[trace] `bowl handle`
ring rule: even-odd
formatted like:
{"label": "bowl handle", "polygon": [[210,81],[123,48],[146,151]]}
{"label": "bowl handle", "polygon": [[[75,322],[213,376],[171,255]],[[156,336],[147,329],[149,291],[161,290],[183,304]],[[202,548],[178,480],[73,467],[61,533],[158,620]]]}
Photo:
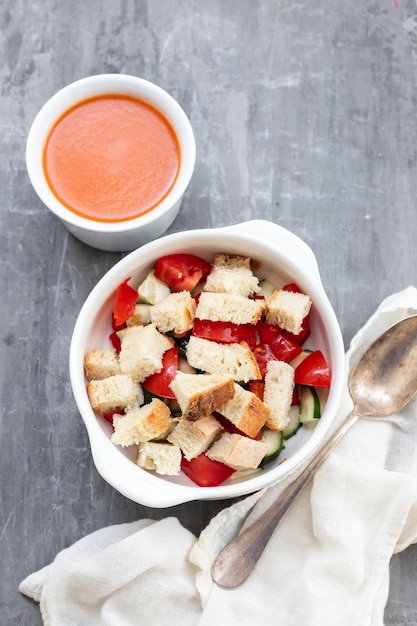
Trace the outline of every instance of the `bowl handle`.
{"label": "bowl handle", "polygon": [[316,258],[311,248],[304,241],[294,234],[283,227],[266,220],[253,220],[225,227],[225,229],[255,238],[260,241],[264,241],[274,247],[282,247],[293,252],[298,265],[305,271],[307,270],[310,275],[314,273],[314,279],[319,281],[320,286],[322,284],[319,269]]}

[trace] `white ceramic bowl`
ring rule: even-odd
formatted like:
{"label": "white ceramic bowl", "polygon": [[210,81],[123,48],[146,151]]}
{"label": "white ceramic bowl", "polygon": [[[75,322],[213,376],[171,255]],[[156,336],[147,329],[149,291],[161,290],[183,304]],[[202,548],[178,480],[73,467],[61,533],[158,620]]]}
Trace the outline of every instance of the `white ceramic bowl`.
{"label": "white ceramic bowl", "polygon": [[[146,245],[123,258],[100,280],[83,305],[74,329],[70,351],[70,376],[76,403],[88,431],[94,463],[102,477],[122,494],[136,502],[153,507],[162,508],[193,500],[220,499],[237,497],[261,489],[291,472],[320,445],[338,407],[344,379],[344,347],[340,329],[336,317],[323,288],[314,254],[306,244],[287,230],[270,222],[259,220],[222,228],[197,230],[168,235]],[[312,299],[311,337],[306,344],[322,350],[329,362],[332,373],[332,383],[327,403],[321,419],[314,429],[303,428],[292,438],[286,441],[284,453],[260,472],[241,480],[230,480],[217,487],[198,487],[183,474],[173,477],[163,477],[139,468],[135,462],[132,451],[115,446],[110,440],[111,425],[93,413],[87,396],[83,365],[85,355],[92,349],[111,346],[107,337],[111,331],[111,319],[116,287],[131,275],[130,285],[139,284],[160,256],[177,252],[190,252],[212,260],[214,254],[221,252],[250,256],[262,263],[262,276],[279,285],[295,281]],[[282,457],[287,459],[280,464]]]}
{"label": "white ceramic bowl", "polygon": [[[112,251],[129,251],[162,235],[175,219],[194,170],[196,152],[194,134],[188,118],[179,104],[165,91],[156,85],[138,77],[120,74],[103,74],[84,78],[68,85],[58,92],[47,101],[34,119],[28,135],[26,150],[26,161],[29,177],[35,191],[44,204],[61,220],[72,234],[82,241],[96,248]],[[52,126],[69,108],[86,99],[107,94],[127,95],[138,98],[152,105],[164,115],[171,124],[177,136],[180,147],[180,169],[176,180],[170,192],[155,208],[140,217],[120,222],[107,223],[88,219],[76,214],[64,206],[56,197],[51,190],[46,179],[43,164],[43,154],[46,141]]]}

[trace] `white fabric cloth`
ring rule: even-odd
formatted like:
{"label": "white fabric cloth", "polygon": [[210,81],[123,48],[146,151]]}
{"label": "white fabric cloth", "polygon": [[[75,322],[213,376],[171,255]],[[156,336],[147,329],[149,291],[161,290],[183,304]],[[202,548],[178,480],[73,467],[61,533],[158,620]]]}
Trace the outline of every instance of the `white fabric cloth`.
{"label": "white fabric cloth", "polygon": [[[240,588],[224,591],[211,582],[210,564],[219,550],[241,527],[259,514],[286,485],[288,480],[244,499],[219,513],[197,539],[173,517],[157,521],[145,520],[106,528],[85,537],[59,554],[50,565],[29,576],[19,586],[20,591],[39,602],[44,622],[47,626],[125,626],[142,624],[146,626],[211,626],[220,623],[236,626],[272,623],[284,626],[382,626],[389,585],[389,562],[392,555],[417,541],[417,403],[417,398],[395,416],[377,420],[361,420],[351,429],[296,500],[265,551],[254,573]],[[411,287],[386,299],[375,314],[353,340],[347,356],[347,373],[360,354],[383,330],[403,317],[417,313],[417,289]],[[335,430],[353,406],[347,387],[334,426]]]}

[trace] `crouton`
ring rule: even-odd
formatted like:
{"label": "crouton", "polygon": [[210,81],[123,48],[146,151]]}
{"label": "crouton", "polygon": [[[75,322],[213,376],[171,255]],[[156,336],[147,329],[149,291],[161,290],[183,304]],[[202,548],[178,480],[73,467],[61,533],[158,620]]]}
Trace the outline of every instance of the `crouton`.
{"label": "crouton", "polygon": [[87,392],[93,411],[102,414],[110,413],[110,412],[133,407],[138,406],[143,403],[143,391],[140,384],[134,382],[130,376],[119,374],[103,379],[90,381],[87,385]]}
{"label": "crouton", "polygon": [[195,318],[216,321],[230,322],[236,324],[256,324],[263,314],[265,305],[264,300],[254,300],[238,294],[206,292],[202,292],[199,297],[198,304],[195,313]]}
{"label": "crouton", "polygon": [[263,402],[270,410],[270,415],[265,424],[271,429],[279,431],[285,429],[289,422],[289,413],[292,402],[294,386],[294,370],[292,366],[284,362],[272,360],[268,362],[266,369]]}
{"label": "crouton", "polygon": [[184,456],[187,460],[191,460],[207,450],[212,443],[219,435],[223,430],[220,424],[212,414],[192,422],[182,418],[167,438],[169,442],[180,447]]}
{"label": "crouton", "polygon": [[192,367],[210,373],[215,373],[229,376],[238,382],[247,382],[250,380],[258,380],[262,378],[259,367],[253,354],[246,342],[231,344],[220,344],[216,342],[192,336],[191,336],[186,349],[187,360]]}
{"label": "crouton", "polygon": [[116,351],[113,347],[109,349],[96,349],[89,352],[86,356],[84,362],[85,373],[88,380],[100,380],[121,373],[120,365]]}
{"label": "crouton", "polygon": [[220,410],[226,402],[232,398],[234,393],[234,383],[232,378],[228,375],[206,374],[188,374],[179,370],[176,374],[175,378],[170,384],[170,388],[174,393],[184,418],[193,421],[211,414],[212,412]]}
{"label": "crouton", "polygon": [[259,432],[269,417],[270,411],[260,399],[253,393],[244,389],[239,385],[235,383],[235,393],[232,399],[227,402],[219,412],[237,427],[241,431],[250,437],[255,437]]}
{"label": "crouton", "polygon": [[235,255],[219,254],[215,256],[212,271],[207,277],[203,291],[214,292],[225,292],[238,294],[242,296],[247,296],[259,292],[259,282],[257,277],[253,275],[251,268],[251,259],[246,257]]}
{"label": "crouton", "polygon": [[150,316],[152,321],[161,333],[166,333],[172,331],[178,334],[182,334],[187,332],[192,329],[196,305],[195,300],[188,291],[183,291],[169,294],[151,308]]}
{"label": "crouton", "polygon": [[180,448],[169,443],[146,442],[139,444],[137,459],[137,465],[144,469],[153,470],[162,475],[175,475],[179,474],[181,467],[181,452]]}
{"label": "crouton", "polygon": [[266,322],[270,324],[275,324],[295,335],[301,333],[303,320],[309,312],[312,304],[308,295],[279,289],[274,292],[267,302],[266,307]]}
{"label": "crouton", "polygon": [[224,433],[213,445],[206,453],[209,458],[223,463],[236,470],[257,468],[268,450],[268,446],[264,442],[252,439],[243,435]]}
{"label": "crouton", "polygon": [[165,351],[173,347],[174,343],[172,339],[160,333],[153,324],[128,327],[120,331],[117,334],[121,341],[121,350],[119,356],[119,360],[122,373],[130,376],[135,381],[142,382],[150,375],[161,371],[162,367],[162,358]]}
{"label": "crouton", "polygon": [[169,432],[172,420],[171,421],[170,410],[166,404],[155,397],[150,403],[138,408],[132,410],[123,415],[114,415],[113,420],[114,432],[111,438],[112,442],[123,447],[134,445],[154,439],[159,438]]}

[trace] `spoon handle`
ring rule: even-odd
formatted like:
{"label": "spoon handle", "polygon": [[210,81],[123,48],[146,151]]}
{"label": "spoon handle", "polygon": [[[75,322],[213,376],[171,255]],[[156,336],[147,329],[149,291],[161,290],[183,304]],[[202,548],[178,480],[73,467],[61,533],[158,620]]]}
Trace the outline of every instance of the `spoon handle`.
{"label": "spoon handle", "polygon": [[253,570],[275,530],[304,486],[310,479],[321,465],[331,451],[343,437],[360,416],[354,409],[347,417],[338,429],[294,482],[289,485],[280,496],[258,519],[225,547],[217,556],[213,563],[211,571],[213,581],[222,588],[229,589],[237,587],[245,581]]}

